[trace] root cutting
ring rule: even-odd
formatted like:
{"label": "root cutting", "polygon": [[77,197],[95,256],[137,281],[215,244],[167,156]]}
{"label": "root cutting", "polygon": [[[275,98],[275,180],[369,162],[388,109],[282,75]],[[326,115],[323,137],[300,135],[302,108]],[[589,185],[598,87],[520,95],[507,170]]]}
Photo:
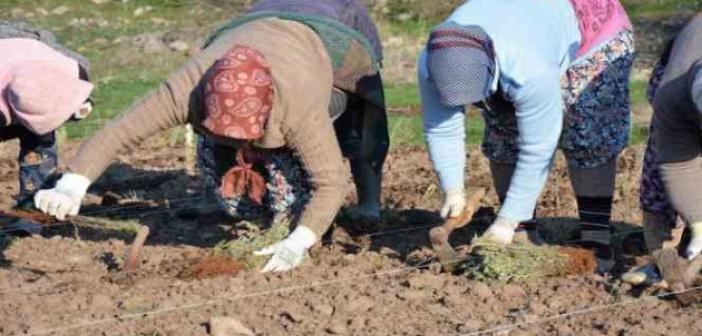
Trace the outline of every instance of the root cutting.
{"label": "root cutting", "polygon": [[510,280],[528,281],[544,277],[586,274],[594,272],[597,266],[596,257],[592,251],[570,247],[541,246],[522,244],[503,245],[479,238],[474,240],[470,256],[465,264],[459,266],[467,271],[469,275],[480,280],[488,280],[493,279],[505,281]]}

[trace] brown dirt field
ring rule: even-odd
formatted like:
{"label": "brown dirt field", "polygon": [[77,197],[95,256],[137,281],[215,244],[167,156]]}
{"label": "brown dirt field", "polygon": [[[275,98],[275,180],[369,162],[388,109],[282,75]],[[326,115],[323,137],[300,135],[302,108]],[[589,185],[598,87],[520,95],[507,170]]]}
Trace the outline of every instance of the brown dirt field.
{"label": "brown dirt field", "polygon": [[223,276],[235,276],[240,272],[245,269],[245,265],[227,256],[212,256],[208,257],[205,257],[192,267],[192,276],[197,279],[202,279]]}
{"label": "brown dirt field", "polygon": [[[436,212],[440,199],[426,153],[414,149],[393,150],[386,168],[385,192],[386,220],[369,235],[351,235],[354,223],[339,223],[324,245],[313,248],[310,259],[297,270],[283,275],[241,272],[237,275],[202,279],[181,276],[194,262],[211,254],[211,247],[221,240],[231,238],[233,229],[212,204],[203,204],[192,190],[193,179],[187,176],[184,149],[146,145],[136,152],[119,158],[124,165],[113,166],[83,210],[84,215],[138,219],[152,231],[142,252],[140,269],[128,284],[113,281],[113,275],[119,271],[133,236],[127,232],[81,228],[76,235],[72,227],[52,228],[42,235],[19,239],[0,254],[0,335],[207,335],[207,321],[216,316],[232,316],[259,335],[573,335],[702,335],[702,305],[683,307],[671,300],[647,299],[653,292],[634,290],[611,277],[592,275],[545,278],[531,283],[478,282],[464,275],[438,274],[427,235],[429,228],[440,223]],[[548,242],[563,242],[571,239],[576,208],[561,157],[539,205],[543,235]],[[637,231],[640,220],[637,197],[642,148],[631,148],[622,155],[614,215],[619,232]],[[491,188],[482,206],[497,205],[485,159],[474,151],[469,163],[469,182]],[[643,252],[641,233],[626,235],[619,250],[617,272],[641,260]],[[0,202],[5,209],[11,205],[11,197],[16,191],[16,167],[11,160],[0,161]],[[453,246],[464,245],[491,220],[489,208],[478,214],[478,223],[456,231],[452,236]],[[198,219],[180,219],[176,211],[197,206],[212,210],[212,214]],[[0,157],[14,157],[14,148],[0,146]],[[66,155],[75,152],[75,146],[68,145]]]}

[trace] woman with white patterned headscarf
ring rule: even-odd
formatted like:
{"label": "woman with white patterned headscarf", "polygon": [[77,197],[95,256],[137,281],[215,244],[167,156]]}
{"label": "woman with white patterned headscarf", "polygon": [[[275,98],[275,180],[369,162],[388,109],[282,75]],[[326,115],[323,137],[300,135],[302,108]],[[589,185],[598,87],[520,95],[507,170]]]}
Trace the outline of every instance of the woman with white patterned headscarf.
{"label": "woman with white patterned headscarf", "polygon": [[419,61],[418,70],[424,117],[424,126],[431,157],[445,196],[441,213],[445,217],[458,217],[465,206],[464,184],[465,152],[465,106],[476,105],[482,109],[486,124],[483,152],[490,160],[495,185],[502,204],[498,217],[484,235],[499,243],[510,244],[518,232],[535,233],[536,225],[533,219],[536,203],[545,183],[557,148],[565,151],[580,212],[580,242],[587,247],[595,249],[605,271],[612,258],[609,247],[611,208],[617,157],[628,141],[630,114],[628,80],[633,61],[634,51],[632,26],[618,0],[562,0],[548,1],[526,0],[472,0],[457,8],[446,21],[435,28]]}

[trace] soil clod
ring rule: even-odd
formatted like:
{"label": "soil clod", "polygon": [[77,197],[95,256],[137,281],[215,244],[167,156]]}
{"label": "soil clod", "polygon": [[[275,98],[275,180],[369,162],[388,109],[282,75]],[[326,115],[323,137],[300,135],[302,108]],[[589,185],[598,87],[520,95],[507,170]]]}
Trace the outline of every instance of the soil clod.
{"label": "soil clod", "polygon": [[232,317],[211,317],[209,323],[209,329],[210,335],[215,336],[254,336],[255,334],[241,322],[237,319]]}

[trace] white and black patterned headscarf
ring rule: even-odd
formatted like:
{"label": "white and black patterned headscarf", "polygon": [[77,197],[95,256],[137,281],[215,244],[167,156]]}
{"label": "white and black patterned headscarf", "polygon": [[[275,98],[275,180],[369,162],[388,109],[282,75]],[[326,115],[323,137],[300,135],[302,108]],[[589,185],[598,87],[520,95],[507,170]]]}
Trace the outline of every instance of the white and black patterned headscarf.
{"label": "white and black patterned headscarf", "polygon": [[432,31],[427,45],[428,57],[428,72],[439,93],[442,104],[449,106],[463,106],[472,104],[482,101],[488,97],[494,80],[496,64],[494,47],[491,39],[481,27],[472,25],[460,25],[454,22],[445,22],[435,27]]}

